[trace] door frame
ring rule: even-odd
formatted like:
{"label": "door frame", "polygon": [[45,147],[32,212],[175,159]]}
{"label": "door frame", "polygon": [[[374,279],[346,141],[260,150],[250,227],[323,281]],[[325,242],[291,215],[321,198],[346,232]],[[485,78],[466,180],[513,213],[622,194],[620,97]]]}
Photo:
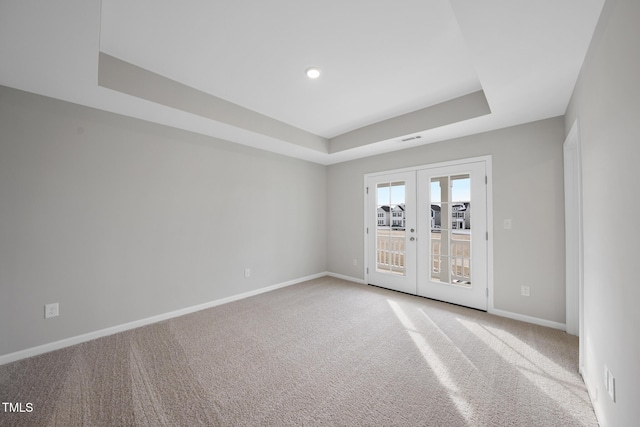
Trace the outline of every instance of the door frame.
{"label": "door frame", "polygon": [[565,235],[566,243],[565,247],[566,279],[566,331],[570,334],[579,336],[579,369],[581,373],[584,365],[584,356],[583,329],[584,325],[583,304],[584,281],[583,276],[583,227],[581,160],[581,152],[579,132],[579,123],[577,119],[573,124],[565,140],[563,148],[565,202]]}
{"label": "door frame", "polygon": [[397,169],[368,173],[363,176],[363,217],[364,221],[363,234],[364,259],[363,272],[364,280],[365,284],[369,284],[369,267],[368,232],[367,228],[368,221],[367,184],[369,177],[390,174],[408,172],[416,172],[423,169],[440,167],[455,166],[467,163],[476,162],[485,162],[485,166],[487,179],[486,191],[487,227],[487,285],[488,289],[487,306],[487,312],[494,313],[494,275],[493,262],[494,258],[493,241],[494,230],[493,221],[493,197],[492,156],[488,155],[475,157],[464,158]]}

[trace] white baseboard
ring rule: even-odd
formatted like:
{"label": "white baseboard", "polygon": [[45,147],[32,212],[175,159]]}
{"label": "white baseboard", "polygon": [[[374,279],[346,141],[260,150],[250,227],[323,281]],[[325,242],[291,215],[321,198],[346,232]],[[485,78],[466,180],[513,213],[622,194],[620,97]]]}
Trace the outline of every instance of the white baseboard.
{"label": "white baseboard", "polygon": [[[365,280],[326,271],[323,272],[247,292],[162,314],[76,336],[0,356],[0,365],[2,365],[23,359],[63,348],[95,339],[169,319],[253,296],[321,277],[328,276],[361,284],[366,284]],[[490,309],[489,313],[513,319],[561,330],[566,330],[565,324],[497,309]]]}
{"label": "white baseboard", "polygon": [[336,278],[361,284],[366,284],[365,280],[352,277],[335,273],[329,272],[327,272],[326,275]]}
{"label": "white baseboard", "polygon": [[489,309],[489,313],[495,315],[512,319],[526,322],[556,329],[566,331],[566,324],[547,320],[525,315],[502,310],[496,309]]}
{"label": "white baseboard", "polygon": [[224,304],[239,300],[264,293],[310,280],[326,276],[328,272],[323,272],[300,278],[232,296],[162,314],[115,326],[84,334],[49,343],[0,356],[0,365],[2,365],[23,359],[67,347],[117,333],[147,325]]}

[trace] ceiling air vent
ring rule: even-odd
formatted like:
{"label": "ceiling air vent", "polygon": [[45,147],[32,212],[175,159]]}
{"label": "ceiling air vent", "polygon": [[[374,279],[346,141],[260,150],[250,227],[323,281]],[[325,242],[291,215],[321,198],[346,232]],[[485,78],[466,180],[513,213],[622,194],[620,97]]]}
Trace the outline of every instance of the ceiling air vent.
{"label": "ceiling air vent", "polygon": [[406,142],[423,138],[419,135],[416,136],[408,137],[400,140],[400,142]]}

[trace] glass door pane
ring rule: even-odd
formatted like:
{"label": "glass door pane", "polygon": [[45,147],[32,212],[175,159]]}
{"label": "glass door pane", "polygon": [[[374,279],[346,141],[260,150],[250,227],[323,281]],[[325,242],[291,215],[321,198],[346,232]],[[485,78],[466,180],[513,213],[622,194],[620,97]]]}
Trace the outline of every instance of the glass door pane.
{"label": "glass door pane", "polygon": [[470,180],[469,174],[431,177],[430,182],[430,252],[429,256],[430,270],[430,277],[432,281],[445,284],[469,287],[471,286],[471,263]]}
{"label": "glass door pane", "polygon": [[379,182],[376,186],[376,216],[377,220],[376,233],[376,272],[406,276],[405,256],[406,232],[405,228],[406,220],[405,210],[406,206],[405,201],[406,186],[404,181]]}
{"label": "glass door pane", "polygon": [[468,287],[471,287],[471,219],[470,221],[471,203],[470,178],[469,174],[464,174],[450,177],[451,187],[451,238],[450,242],[451,254],[451,284]]}

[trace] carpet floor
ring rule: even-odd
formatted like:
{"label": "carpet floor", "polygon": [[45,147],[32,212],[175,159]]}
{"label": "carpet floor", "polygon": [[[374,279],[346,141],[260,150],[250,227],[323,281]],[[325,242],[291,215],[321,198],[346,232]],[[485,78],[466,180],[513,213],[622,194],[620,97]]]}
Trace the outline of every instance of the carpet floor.
{"label": "carpet floor", "polygon": [[1,366],[0,367],[0,401],[32,403],[32,412],[10,413],[0,410],[0,426],[315,426],[593,426],[598,425],[583,382],[577,371],[578,339],[561,331],[494,316],[487,313],[329,277],[325,277]]}

